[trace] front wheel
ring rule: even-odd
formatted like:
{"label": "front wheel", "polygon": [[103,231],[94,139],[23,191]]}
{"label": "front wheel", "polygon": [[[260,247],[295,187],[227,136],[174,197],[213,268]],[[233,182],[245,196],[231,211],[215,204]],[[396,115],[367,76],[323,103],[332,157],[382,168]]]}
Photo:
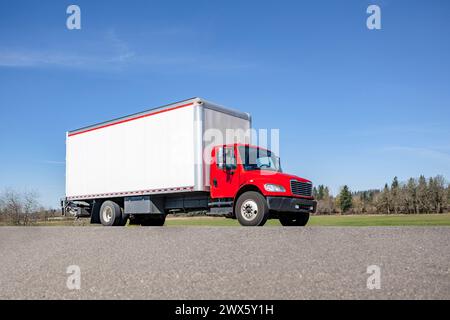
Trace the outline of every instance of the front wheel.
{"label": "front wheel", "polygon": [[269,209],[266,200],[260,193],[253,191],[249,191],[242,194],[237,200],[235,210],[235,214],[239,222],[243,226],[263,226],[266,222],[268,218],[269,214]]}
{"label": "front wheel", "polygon": [[287,214],[279,217],[279,219],[280,223],[284,226],[304,226],[308,223],[309,219],[309,213],[299,213],[301,214],[297,214],[291,215],[293,214]]}

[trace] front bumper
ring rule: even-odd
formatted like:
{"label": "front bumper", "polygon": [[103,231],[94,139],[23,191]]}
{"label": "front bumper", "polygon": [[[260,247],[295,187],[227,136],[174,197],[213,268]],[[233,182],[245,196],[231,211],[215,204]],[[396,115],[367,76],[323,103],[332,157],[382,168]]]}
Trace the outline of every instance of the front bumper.
{"label": "front bumper", "polygon": [[299,198],[285,197],[267,197],[267,203],[270,210],[278,212],[288,212],[311,213],[315,213],[317,206],[317,201],[313,200]]}

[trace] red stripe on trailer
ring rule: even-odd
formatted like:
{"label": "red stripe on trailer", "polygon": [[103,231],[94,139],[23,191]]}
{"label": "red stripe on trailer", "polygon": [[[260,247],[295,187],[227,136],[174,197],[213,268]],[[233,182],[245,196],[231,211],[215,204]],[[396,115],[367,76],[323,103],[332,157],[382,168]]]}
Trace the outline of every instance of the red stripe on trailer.
{"label": "red stripe on trailer", "polygon": [[193,103],[190,103],[186,104],[170,108],[158,111],[156,111],[152,113],[142,115],[131,118],[126,119],[115,122],[109,123],[101,126],[88,129],[82,131],[69,134],[68,135],[69,137],[96,130],[108,127],[119,124],[124,123],[143,118],[174,110],[186,107],[193,105]]}

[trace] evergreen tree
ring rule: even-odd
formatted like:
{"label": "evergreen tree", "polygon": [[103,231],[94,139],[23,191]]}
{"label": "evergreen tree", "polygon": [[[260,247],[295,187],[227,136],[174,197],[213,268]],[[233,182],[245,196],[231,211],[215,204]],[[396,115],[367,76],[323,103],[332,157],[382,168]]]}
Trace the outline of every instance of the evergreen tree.
{"label": "evergreen tree", "polygon": [[339,197],[339,205],[343,213],[347,212],[352,206],[352,195],[347,185],[344,185],[344,186],[341,190]]}
{"label": "evergreen tree", "polygon": [[330,196],[330,194],[329,189],[326,185],[323,192],[324,194],[324,199],[328,199]]}
{"label": "evergreen tree", "polygon": [[323,200],[324,198],[324,185],[319,185],[318,188],[318,200]]}
{"label": "evergreen tree", "polygon": [[399,184],[397,176],[395,176],[391,185],[391,189],[390,191],[392,208],[393,208],[395,214],[397,214],[399,210],[399,205],[400,201],[399,196]]}
{"label": "evergreen tree", "polygon": [[381,194],[378,205],[379,209],[380,210],[384,213],[390,214],[391,210],[390,191],[388,184],[385,184],[384,188]]}
{"label": "evergreen tree", "polygon": [[314,185],[312,192],[313,195],[316,200],[320,200],[318,198],[318,192],[316,187]]}
{"label": "evergreen tree", "polygon": [[418,211],[421,213],[426,213],[429,209],[429,203],[428,198],[429,194],[428,191],[428,187],[426,179],[423,175],[420,175],[419,179],[418,180],[417,193]]}
{"label": "evergreen tree", "polygon": [[408,211],[414,213],[419,213],[419,211],[417,199],[417,184],[415,179],[411,177],[408,181],[406,188],[406,200],[408,204]]}

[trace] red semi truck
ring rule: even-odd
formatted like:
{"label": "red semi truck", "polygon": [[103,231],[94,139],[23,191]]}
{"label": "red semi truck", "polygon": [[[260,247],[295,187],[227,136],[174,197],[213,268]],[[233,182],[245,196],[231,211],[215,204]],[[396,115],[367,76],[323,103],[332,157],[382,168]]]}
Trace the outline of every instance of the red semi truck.
{"label": "red semi truck", "polygon": [[130,223],[151,226],[160,226],[164,224],[167,214],[205,211],[211,215],[220,215],[236,219],[244,226],[263,226],[268,219],[279,219],[283,226],[305,226],[311,213],[315,212],[316,204],[312,194],[312,184],[309,180],[282,172],[279,158],[270,150],[250,144],[251,118],[249,114],[223,107],[200,98],[190,99],[68,132],[66,136],[66,196],[62,202],[62,213],[90,217],[92,223],[100,223],[106,226],[118,226]]}

